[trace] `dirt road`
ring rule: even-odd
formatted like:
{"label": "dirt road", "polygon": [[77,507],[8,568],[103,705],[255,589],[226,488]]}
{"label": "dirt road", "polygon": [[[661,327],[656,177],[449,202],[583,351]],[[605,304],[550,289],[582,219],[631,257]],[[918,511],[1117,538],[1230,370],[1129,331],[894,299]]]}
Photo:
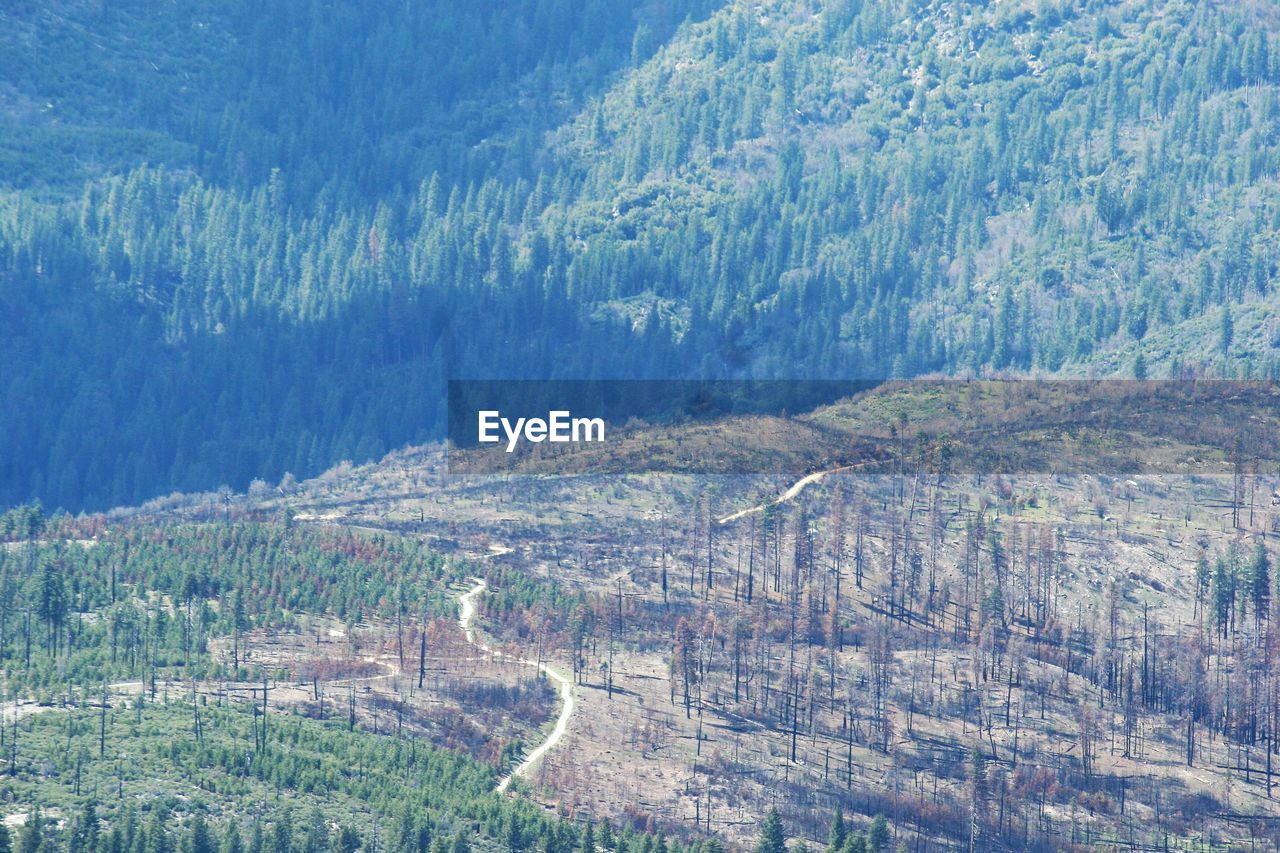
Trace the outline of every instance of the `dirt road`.
{"label": "dirt road", "polygon": [[459,597],[459,623],[468,642],[486,655],[503,658],[525,665],[535,667],[557,684],[561,699],[561,709],[553,729],[543,742],[527,754],[524,759],[511,773],[500,780],[496,787],[497,792],[502,793],[507,790],[513,778],[518,775],[527,778],[540,759],[564,737],[575,703],[571,681],[553,667],[546,663],[513,656],[493,649],[487,644],[477,639],[476,630],[472,625],[476,612],[474,599],[488,587],[484,580],[478,580],[471,589]]}
{"label": "dirt road", "polygon": [[[33,714],[70,708],[75,706],[65,705],[39,704],[33,699],[16,699],[0,705],[0,720],[7,724]],[[108,700],[122,696],[135,696],[143,692],[143,683],[139,681],[124,681],[107,684]],[[101,701],[100,694],[90,694],[90,701]]]}
{"label": "dirt road", "polygon": [[797,481],[780,496],[764,503],[749,507],[718,519],[718,524],[724,525],[749,515],[762,512],[766,506],[786,503],[796,497],[807,487],[821,480],[828,475],[852,469],[858,466],[844,466],[811,473]]}

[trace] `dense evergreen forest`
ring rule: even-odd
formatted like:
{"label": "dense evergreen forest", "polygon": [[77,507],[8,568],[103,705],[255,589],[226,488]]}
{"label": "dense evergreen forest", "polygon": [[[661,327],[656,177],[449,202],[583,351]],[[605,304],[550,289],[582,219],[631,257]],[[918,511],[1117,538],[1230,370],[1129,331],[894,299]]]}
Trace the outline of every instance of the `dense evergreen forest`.
{"label": "dense evergreen forest", "polygon": [[1014,372],[1122,375],[1275,375],[1274,260],[1279,58],[1270,37],[1280,23],[1270,4],[1064,0],[1000,4],[890,0],[732,4],[699,2],[341,3],[204,1],[155,9],[142,2],[8,3],[0,18],[0,432],[0,505],[31,499],[75,510],[138,501],[160,493],[300,475],[440,435],[444,378],[693,376],[868,377]]}

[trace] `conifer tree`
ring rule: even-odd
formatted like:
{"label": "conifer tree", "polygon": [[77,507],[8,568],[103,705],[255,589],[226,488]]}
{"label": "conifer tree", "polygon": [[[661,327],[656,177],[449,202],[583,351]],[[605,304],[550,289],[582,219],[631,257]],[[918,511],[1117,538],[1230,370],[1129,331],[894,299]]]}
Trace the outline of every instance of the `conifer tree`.
{"label": "conifer tree", "polygon": [[174,853],[173,845],[168,830],[168,824],[170,815],[167,808],[162,804],[155,809],[148,824],[145,840],[145,853]]}
{"label": "conifer tree", "polygon": [[471,847],[467,833],[460,827],[454,835],[452,844],[451,853],[470,853]]}
{"label": "conifer tree", "polygon": [[243,853],[243,841],[236,821],[232,820],[228,820],[225,824],[222,838],[219,849],[219,853]]}
{"label": "conifer tree", "polygon": [[890,837],[886,818],[879,814],[874,817],[867,834],[867,845],[868,853],[884,853],[888,848]]}
{"label": "conifer tree", "polygon": [[1259,542],[1248,568],[1246,583],[1254,611],[1254,618],[1259,622],[1267,618],[1271,592],[1271,574],[1269,558],[1264,544]]}
{"label": "conifer tree", "polygon": [[212,835],[201,811],[197,810],[191,820],[188,842],[186,846],[187,853],[217,853],[217,848]]}
{"label": "conifer tree", "polygon": [[43,837],[44,821],[40,808],[37,804],[29,813],[26,821],[19,835],[18,853],[40,853],[45,846]]}
{"label": "conifer tree", "polygon": [[772,806],[767,812],[761,827],[761,834],[755,849],[757,853],[786,853],[786,839],[782,821],[776,806]]}
{"label": "conifer tree", "polygon": [[829,840],[827,849],[828,853],[840,853],[844,846],[847,835],[847,830],[844,819],[842,806],[837,804],[829,832]]}

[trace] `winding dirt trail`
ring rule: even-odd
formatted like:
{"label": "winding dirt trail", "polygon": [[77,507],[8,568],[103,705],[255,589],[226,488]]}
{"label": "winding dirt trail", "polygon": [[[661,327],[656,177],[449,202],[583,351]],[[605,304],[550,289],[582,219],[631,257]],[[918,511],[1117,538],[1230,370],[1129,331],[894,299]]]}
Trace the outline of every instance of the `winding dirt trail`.
{"label": "winding dirt trail", "polygon": [[820,481],[828,475],[854,469],[858,465],[848,465],[819,471],[808,474],[796,482],[777,498],[749,507],[718,519],[717,523],[721,525],[730,523],[746,516],[762,512],[768,506],[786,503],[798,496],[806,487]]}
{"label": "winding dirt trail", "polygon": [[468,642],[484,654],[494,658],[503,658],[525,665],[535,667],[558,685],[561,701],[560,713],[553,729],[543,742],[525,756],[524,760],[509,774],[501,779],[495,788],[498,793],[505,793],[513,778],[518,775],[527,778],[538,761],[563,738],[574,709],[575,703],[571,681],[553,667],[547,663],[514,656],[492,648],[477,638],[476,630],[472,625],[476,612],[475,597],[487,589],[486,581],[479,579],[471,589],[459,597],[459,623]]}

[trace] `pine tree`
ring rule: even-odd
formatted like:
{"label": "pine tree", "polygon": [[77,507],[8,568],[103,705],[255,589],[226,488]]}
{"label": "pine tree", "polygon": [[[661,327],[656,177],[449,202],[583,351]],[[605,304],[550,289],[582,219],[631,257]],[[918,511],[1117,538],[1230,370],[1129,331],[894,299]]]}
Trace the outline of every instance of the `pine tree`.
{"label": "pine tree", "polygon": [[243,853],[243,842],[236,821],[232,820],[226,822],[219,850],[221,853]]}
{"label": "pine tree", "polygon": [[847,835],[847,830],[844,819],[842,806],[837,804],[829,832],[829,841],[827,849],[828,853],[838,853],[843,849]]}
{"label": "pine tree", "polygon": [[255,821],[252,835],[251,835],[248,853],[263,853],[266,849],[266,842],[262,825],[260,821]]}
{"label": "pine tree", "polygon": [[42,569],[38,615],[47,627],[46,648],[55,656],[58,651],[58,642],[61,632],[61,627],[65,617],[67,604],[61,568],[54,560],[47,558]]}
{"label": "pine tree", "polygon": [[508,853],[522,853],[525,849],[525,844],[519,820],[513,813],[508,819],[505,843]]}
{"label": "pine tree", "polygon": [[1013,350],[1015,334],[1015,311],[1012,290],[1010,286],[1002,289],[995,322],[995,348],[992,358],[993,365],[997,370],[1009,366],[1013,359]]}
{"label": "pine tree", "polygon": [[323,814],[318,807],[313,807],[308,822],[307,829],[302,848],[303,853],[325,853],[329,845],[328,827]]}
{"label": "pine tree", "polygon": [[398,824],[395,846],[399,853],[417,853],[424,848],[420,847],[415,812],[413,808],[406,804],[402,810]]}
{"label": "pine tree", "polygon": [[786,853],[786,840],[784,828],[776,806],[770,808],[766,815],[762,825],[760,838],[755,849],[756,853]]}
{"label": "pine tree", "polygon": [[884,853],[888,848],[890,838],[886,817],[878,814],[874,818],[869,828],[867,836],[867,845],[868,853]]}
{"label": "pine tree", "polygon": [[354,828],[348,825],[341,825],[336,832],[335,847],[335,853],[354,853],[362,847],[362,841],[360,835]]}
{"label": "pine tree", "polygon": [[1195,572],[1196,590],[1196,605],[1199,609],[1204,606],[1211,587],[1212,571],[1206,554],[1202,552],[1198,555]]}
{"label": "pine tree", "polygon": [[293,853],[293,845],[292,814],[290,809],[285,808],[278,818],[273,828],[270,849],[272,853]]}
{"label": "pine tree", "polygon": [[68,853],[79,851],[86,853],[96,853],[98,846],[100,826],[96,811],[96,803],[91,799],[85,803],[82,813],[75,824],[67,845]]}
{"label": "pine tree", "polygon": [[44,821],[38,804],[30,812],[19,836],[18,853],[40,853],[44,845],[43,834],[43,825]]}
{"label": "pine tree", "polygon": [[1254,616],[1259,622],[1267,617],[1271,591],[1270,565],[1269,558],[1263,543],[1259,541],[1254,557],[1250,562],[1248,570],[1247,582],[1249,594],[1254,610]]}
{"label": "pine tree", "polygon": [[173,845],[168,832],[169,811],[165,806],[160,805],[153,813],[148,825],[145,844],[145,853],[173,853]]}
{"label": "pine tree", "polygon": [[1215,623],[1220,636],[1227,637],[1231,613],[1235,595],[1234,570],[1222,555],[1216,559],[1211,584],[1210,595]]}
{"label": "pine tree", "polygon": [[983,622],[992,621],[1001,626],[1004,626],[1005,604],[1003,589],[998,577],[993,577],[987,594],[983,602]]}
{"label": "pine tree", "polygon": [[217,853],[217,848],[208,826],[201,812],[197,810],[192,819],[187,846],[187,853]]}

